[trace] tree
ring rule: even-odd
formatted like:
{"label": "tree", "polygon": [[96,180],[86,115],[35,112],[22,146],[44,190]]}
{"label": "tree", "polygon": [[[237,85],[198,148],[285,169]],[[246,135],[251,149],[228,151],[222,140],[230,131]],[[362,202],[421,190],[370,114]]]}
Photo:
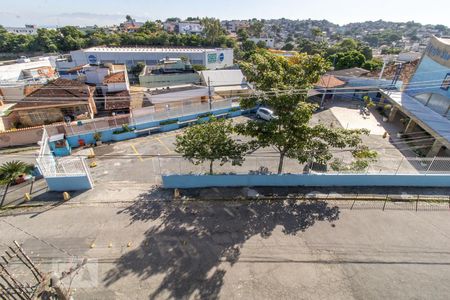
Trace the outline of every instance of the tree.
{"label": "tree", "polygon": [[256,45],[257,49],[258,48],[266,49],[267,47],[267,46],[266,42],[265,42],[261,40],[262,41],[258,41]]}
{"label": "tree", "polygon": [[328,58],[330,62],[334,62],[335,64],[335,69],[338,70],[356,67],[362,67],[366,60],[364,55],[360,52],[355,50],[351,50],[351,51],[344,52],[340,52],[332,55]]}
{"label": "tree", "polygon": [[264,21],[262,20],[253,19],[249,26],[248,31],[251,36],[259,38],[261,35],[263,31],[264,25]]}
{"label": "tree", "polygon": [[11,184],[15,182],[18,177],[25,174],[30,174],[34,168],[34,166],[21,161],[11,161],[7,162],[0,166],[0,184],[5,185],[5,189],[0,203],[0,207],[3,206],[6,195],[9,188]]}
{"label": "tree", "polygon": [[150,21],[146,21],[138,30],[138,32],[150,33],[154,33],[155,32],[160,31],[161,28],[159,24],[155,22]]}
{"label": "tree", "polygon": [[207,68],[203,65],[195,64],[191,66],[193,67],[192,68],[196,71],[198,72],[201,71],[207,70]]}
{"label": "tree", "polygon": [[198,165],[206,161],[209,161],[209,174],[213,175],[213,165],[215,161],[220,161],[220,165],[230,162],[234,165],[242,165],[244,159],[244,155],[247,150],[247,145],[238,142],[232,139],[231,135],[234,129],[230,121],[214,119],[207,123],[189,127],[183,134],[176,137],[175,147],[175,152],[179,153],[193,164]]}
{"label": "tree", "polygon": [[323,42],[315,42],[307,39],[301,38],[297,40],[298,47],[297,48],[298,52],[306,53],[310,55],[318,54],[322,56],[324,56],[325,53],[328,47],[327,43]]}
{"label": "tree", "polygon": [[381,70],[382,66],[383,66],[383,62],[381,60],[377,59],[373,59],[365,62],[362,66],[364,69],[372,71]]}
{"label": "tree", "polygon": [[[322,124],[312,126],[309,124],[316,106],[304,101],[306,97],[304,94],[294,94],[290,95],[283,95],[268,97],[260,99],[262,105],[270,107],[277,116],[270,121],[251,120],[246,123],[237,125],[237,131],[241,134],[253,138],[249,143],[249,148],[253,149],[271,147],[279,153],[278,175],[282,173],[285,156],[294,159],[302,164],[307,162],[324,164],[333,158],[330,148],[351,148],[355,151],[361,147],[361,134],[368,134],[367,130],[351,130],[327,127]],[[255,107],[257,99],[253,98],[240,102],[244,108]]]}
{"label": "tree", "polygon": [[249,37],[248,32],[243,28],[239,28],[237,32],[238,39],[241,43],[242,42],[246,41]]}
{"label": "tree", "polygon": [[132,22],[133,20],[133,19],[130,15],[126,15],[126,17],[125,17],[127,22]]}
{"label": "tree", "polygon": [[200,21],[204,28],[203,32],[212,45],[214,46],[221,35],[224,35],[224,30],[222,27],[219,19],[211,18],[204,18]]}
{"label": "tree", "polygon": [[287,58],[273,54],[264,49],[258,49],[245,61],[240,63],[241,67],[249,81],[254,83],[257,89],[265,91],[287,89],[287,88],[306,89],[311,88],[328,69],[330,66],[320,55],[295,54],[294,56]]}
{"label": "tree", "polygon": [[282,50],[288,51],[292,51],[295,47],[293,44],[289,43],[285,44],[282,48]]}
{"label": "tree", "polygon": [[136,65],[131,67],[130,73],[137,77],[140,75],[140,74],[144,69],[146,65],[144,63],[140,62],[139,61]]}

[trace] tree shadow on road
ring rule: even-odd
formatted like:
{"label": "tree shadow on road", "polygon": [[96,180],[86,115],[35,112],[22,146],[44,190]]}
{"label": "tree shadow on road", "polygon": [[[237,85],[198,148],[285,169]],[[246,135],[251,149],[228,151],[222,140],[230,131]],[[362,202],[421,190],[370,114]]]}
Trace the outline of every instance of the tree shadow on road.
{"label": "tree shadow on road", "polygon": [[105,286],[109,286],[129,275],[138,276],[142,281],[158,274],[158,282],[155,278],[155,287],[148,287],[150,299],[161,297],[178,299],[193,297],[201,299],[217,299],[221,289],[226,271],[220,265],[225,262],[233,265],[239,260],[240,249],[247,240],[257,235],[268,239],[276,227],[281,226],[282,232],[287,235],[293,235],[312,226],[318,221],[326,221],[333,222],[339,218],[339,207],[329,207],[327,203],[322,201],[301,202],[292,200],[280,201],[223,202],[202,201],[197,202],[151,201],[148,194],[141,196],[135,204],[121,212],[130,215],[131,222],[144,221],[155,221],[145,235],[144,241],[135,249],[125,254],[117,260],[116,267],[108,271],[104,279]]}

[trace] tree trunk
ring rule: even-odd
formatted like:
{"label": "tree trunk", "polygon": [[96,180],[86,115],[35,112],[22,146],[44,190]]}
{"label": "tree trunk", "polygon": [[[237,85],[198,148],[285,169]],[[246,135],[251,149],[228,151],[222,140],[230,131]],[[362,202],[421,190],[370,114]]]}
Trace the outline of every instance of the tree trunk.
{"label": "tree trunk", "polygon": [[209,174],[212,175],[213,175],[213,160],[211,160],[210,163],[210,169]]}
{"label": "tree trunk", "polygon": [[278,174],[281,174],[283,169],[283,165],[284,161],[285,153],[281,152],[283,153],[280,153],[280,156],[278,170]]}
{"label": "tree trunk", "polygon": [[0,207],[2,207],[6,198],[7,192],[9,188],[10,184],[9,182],[5,187],[4,193],[2,197],[2,199],[0,203]]}

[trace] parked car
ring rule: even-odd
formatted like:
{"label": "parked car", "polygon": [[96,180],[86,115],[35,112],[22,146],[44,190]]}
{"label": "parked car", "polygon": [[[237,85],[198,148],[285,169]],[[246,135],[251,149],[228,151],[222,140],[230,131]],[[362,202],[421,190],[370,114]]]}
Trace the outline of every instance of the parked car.
{"label": "parked car", "polygon": [[273,111],[267,108],[258,108],[257,112],[256,113],[256,118],[261,119],[268,121],[272,120],[272,119],[276,118],[276,117]]}

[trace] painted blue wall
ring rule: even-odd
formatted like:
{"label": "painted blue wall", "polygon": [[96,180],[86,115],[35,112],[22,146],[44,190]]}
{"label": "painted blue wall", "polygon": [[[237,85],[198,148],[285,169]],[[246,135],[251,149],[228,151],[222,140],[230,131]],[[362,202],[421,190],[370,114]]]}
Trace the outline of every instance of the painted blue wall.
{"label": "painted blue wall", "polygon": [[79,191],[88,190],[93,187],[88,177],[89,176],[67,176],[63,177],[45,177],[48,187],[49,191],[57,191],[61,192],[68,191]]}
{"label": "painted blue wall", "polygon": [[409,95],[415,95],[423,93],[436,93],[444,96],[450,99],[450,89],[446,91],[446,90],[440,88],[440,87],[446,76],[450,72],[450,68],[442,65],[433,60],[429,57],[426,54],[422,59],[416,71],[405,90]]}
{"label": "painted blue wall", "polygon": [[235,187],[258,186],[355,186],[403,186],[426,187],[450,187],[450,175],[388,175],[378,174],[374,175],[370,174],[366,175],[344,174],[287,174],[283,175],[168,175],[162,176],[163,184],[163,188],[194,188],[217,187]]}

